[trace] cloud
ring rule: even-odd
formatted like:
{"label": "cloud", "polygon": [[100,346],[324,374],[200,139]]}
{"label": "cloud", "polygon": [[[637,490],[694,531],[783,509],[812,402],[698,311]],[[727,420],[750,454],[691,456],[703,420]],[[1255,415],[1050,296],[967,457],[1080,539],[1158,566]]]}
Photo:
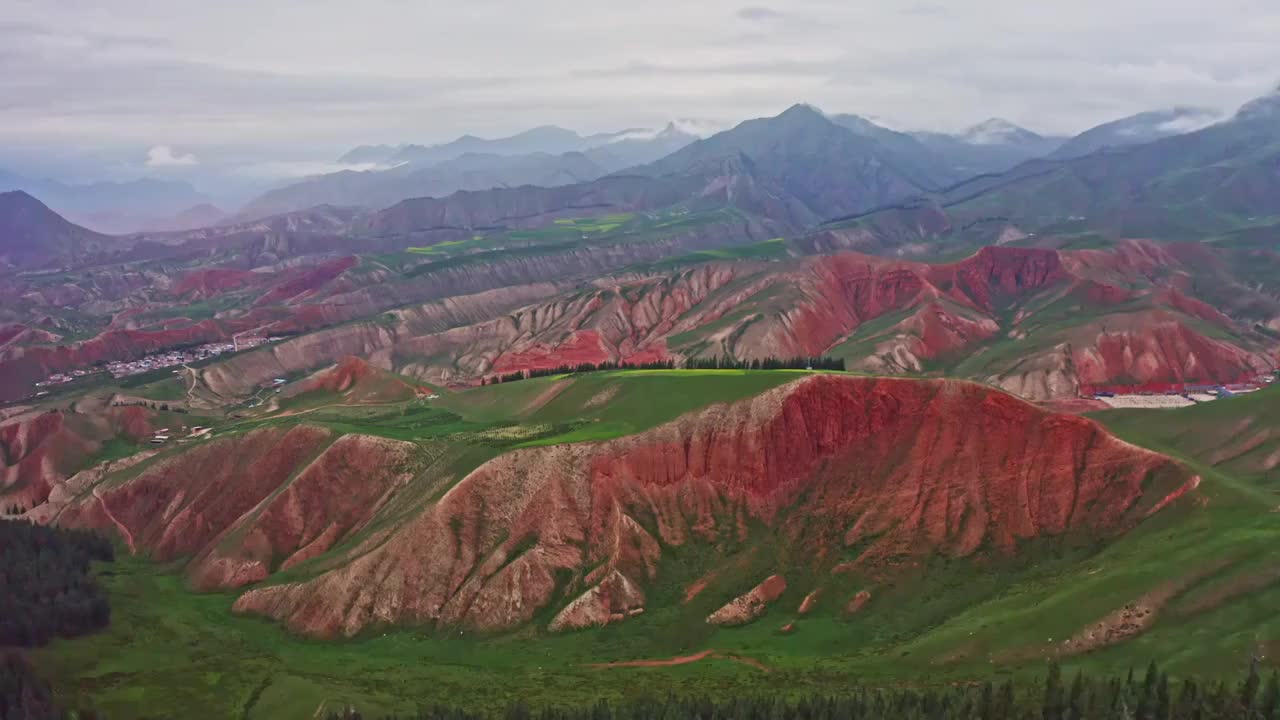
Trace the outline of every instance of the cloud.
{"label": "cloud", "polygon": [[902,12],[907,15],[912,15],[924,17],[929,16],[947,16],[951,13],[945,6],[933,3],[917,3],[903,8]]}
{"label": "cloud", "polygon": [[767,7],[757,6],[749,6],[739,9],[736,14],[739,18],[750,21],[767,21],[780,19],[784,16],[781,12]]}
{"label": "cloud", "polygon": [[194,166],[199,164],[199,160],[194,154],[177,152],[169,145],[157,145],[150,148],[147,153],[146,166],[154,168],[181,167]]}
{"label": "cloud", "polygon": [[362,172],[386,170],[398,166],[398,164],[358,163],[345,163],[318,161],[265,161],[239,166],[234,169],[236,174],[248,177],[271,179],[279,179],[283,178],[294,179],[347,171]]}
{"label": "cloud", "polygon": [[1158,130],[1163,133],[1174,134],[1186,133],[1205,128],[1221,120],[1222,114],[1212,111],[1203,111],[1185,114],[1162,123],[1158,126]]}
{"label": "cloud", "polygon": [[0,28],[0,149],[40,144],[148,147],[159,137],[181,138],[207,168],[220,161],[207,146],[344,148],[365,143],[442,142],[466,133],[496,137],[547,123],[587,132],[663,126],[674,117],[702,117],[728,123],[779,112],[803,97],[827,111],[882,116],[900,127],[956,130],[996,115],[1042,133],[1065,134],[1154,108],[1196,104],[1229,111],[1274,85],[1280,61],[1280,5],[1273,0],[1220,0],[1214,23],[1204,23],[1203,3],[1169,3],[1165,0],[1075,0],[1070,4],[998,0],[970,0],[962,13],[941,0],[886,3],[879,0],[725,0],[594,3],[589,0],[481,0],[470,3],[407,3],[402,0],[365,0],[358,15],[336,0],[269,0],[263,13],[261,0],[173,0],[159,5],[149,0],[9,1]]}

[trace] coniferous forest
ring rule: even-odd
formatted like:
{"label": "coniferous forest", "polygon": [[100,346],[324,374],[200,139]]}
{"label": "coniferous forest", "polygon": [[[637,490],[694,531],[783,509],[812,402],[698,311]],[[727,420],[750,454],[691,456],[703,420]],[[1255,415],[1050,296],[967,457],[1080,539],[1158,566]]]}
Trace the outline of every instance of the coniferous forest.
{"label": "coniferous forest", "polygon": [[106,627],[111,617],[107,595],[90,574],[90,562],[114,560],[113,547],[107,539],[88,531],[59,529],[35,525],[21,521],[0,521],[0,646],[34,647],[44,645],[56,636],[72,637]]}
{"label": "coniferous forest", "polygon": [[91,576],[92,561],[111,561],[114,557],[113,547],[108,540],[91,532],[44,527],[17,520],[0,521],[0,720],[43,720],[62,717],[53,700],[49,686],[36,673],[18,650],[5,648],[29,648],[46,644],[55,637],[74,637],[106,627],[111,617],[107,595]]}
{"label": "coniferous forest", "polygon": [[[533,710],[517,703],[500,716],[505,720],[778,720],[782,718],[805,720],[1280,720],[1280,678],[1274,672],[1264,678],[1256,663],[1238,683],[1217,682],[1204,684],[1193,679],[1171,681],[1153,662],[1144,673],[1111,678],[1090,677],[1078,674],[1066,678],[1057,665],[1051,665],[1044,679],[1019,685],[1012,681],[935,689],[892,689],[857,688],[844,693],[793,700],[780,697],[764,697],[721,700],[677,698],[635,700],[618,704],[602,703],[586,708]],[[434,707],[402,720],[478,720],[482,717],[454,708]],[[330,714],[329,720],[366,720],[356,708]]]}

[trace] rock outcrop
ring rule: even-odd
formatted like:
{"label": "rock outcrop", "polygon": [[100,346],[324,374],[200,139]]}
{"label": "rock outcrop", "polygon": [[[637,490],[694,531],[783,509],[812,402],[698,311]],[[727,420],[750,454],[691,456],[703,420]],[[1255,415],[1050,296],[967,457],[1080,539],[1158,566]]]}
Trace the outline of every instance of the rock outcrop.
{"label": "rock outcrop", "polygon": [[823,593],[822,589],[818,589],[811,592],[805,596],[797,610],[797,614],[802,615],[807,615],[815,609]]}
{"label": "rock outcrop", "polygon": [[548,627],[553,632],[605,625],[642,613],[646,595],[639,587],[616,569],[612,569],[600,582],[572,601],[556,615]]}
{"label": "rock outcrop", "polygon": [[708,624],[723,626],[736,626],[751,623],[766,613],[769,605],[780,597],[787,588],[785,579],[780,575],[772,575],[746,593],[734,599],[707,617]]}
{"label": "rock outcrop", "polygon": [[871,597],[871,593],[865,589],[855,594],[846,604],[844,609],[845,615],[853,615],[859,613],[870,601]]}

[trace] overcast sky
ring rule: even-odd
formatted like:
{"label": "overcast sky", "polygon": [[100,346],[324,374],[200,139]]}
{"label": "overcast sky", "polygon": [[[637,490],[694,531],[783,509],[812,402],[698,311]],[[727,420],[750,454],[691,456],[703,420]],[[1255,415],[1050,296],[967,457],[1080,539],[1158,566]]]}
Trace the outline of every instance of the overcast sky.
{"label": "overcast sky", "polygon": [[465,132],[495,135],[550,122],[583,131],[654,125],[682,116],[729,122],[777,112],[800,100],[832,112],[856,112],[900,128],[956,129],[996,115],[1045,133],[1070,133],[1125,114],[1182,103],[1231,108],[1280,82],[1280,1],[1266,0],[1078,0],[1033,3],[1026,0],[803,0],[758,4],[716,0],[644,0],[637,2],[551,0],[0,0],[0,145],[57,142],[68,146],[163,145],[159,162],[190,164],[201,145],[341,145],[365,142],[438,142]]}

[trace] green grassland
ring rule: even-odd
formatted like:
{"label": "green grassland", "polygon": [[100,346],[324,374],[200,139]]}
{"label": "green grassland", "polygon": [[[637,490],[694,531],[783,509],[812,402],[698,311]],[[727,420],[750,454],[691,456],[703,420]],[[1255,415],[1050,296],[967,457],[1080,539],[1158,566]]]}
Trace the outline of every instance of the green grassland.
{"label": "green grassland", "polygon": [[[443,405],[455,408],[465,417],[485,418],[516,417],[534,425],[570,426],[567,431],[525,443],[533,445],[600,440],[641,432],[690,411],[716,403],[729,402],[754,395],[802,376],[804,371],[682,370],[634,370],[621,372],[589,373],[581,376],[540,378],[507,385],[488,386],[446,398]],[[510,389],[520,386],[513,399]]]}
{"label": "green grassland", "polygon": [[[1280,654],[1280,564],[1274,552],[1280,533],[1272,475],[1264,467],[1274,444],[1219,458],[1220,428],[1280,429],[1280,388],[1178,411],[1100,413],[1098,419],[1130,441],[1176,455],[1201,475],[1200,501],[1176,503],[1112,543],[1081,535],[1029,542],[1012,558],[985,548],[972,558],[928,557],[889,576],[867,573],[816,576],[803,554],[771,528],[753,522],[744,536],[666,549],[643,615],[599,629],[551,635],[544,629],[555,607],[518,632],[488,635],[429,627],[407,627],[329,643],[292,636],[272,622],[231,614],[231,593],[192,594],[172,568],[129,557],[101,570],[114,602],[111,629],[92,637],[58,642],[36,654],[37,664],[66,696],[114,717],[133,716],[143,707],[156,716],[278,718],[313,717],[322,706],[358,705],[367,717],[443,702],[494,711],[519,698],[533,705],[577,705],[644,694],[697,693],[721,697],[766,692],[797,694],[861,683],[924,685],[1039,674],[1065,638],[1128,603],[1170,583],[1177,587],[1149,632],[1115,646],[1063,659],[1066,669],[1118,672],[1156,660],[1173,675],[1236,678],[1256,653],[1272,665]],[[748,397],[799,377],[800,371],[632,371],[543,378],[446,394],[437,401],[362,407],[322,407],[300,417],[254,419],[223,430],[232,432],[271,423],[315,422],[341,432],[370,432],[442,450],[444,461],[472,465],[516,445],[590,441],[639,432],[707,405]],[[788,591],[759,622],[739,628],[716,628],[705,623],[705,615],[779,568],[787,568]],[[711,648],[760,661],[771,671],[724,659],[664,668],[594,668],[593,663],[676,656]],[[798,616],[799,600],[820,584],[825,592],[814,613]],[[711,568],[717,571],[706,590],[685,604],[684,590]],[[859,590],[871,591],[871,603],[850,617],[841,608]],[[778,630],[794,622],[792,635]]]}
{"label": "green grassland", "polygon": [[422,257],[427,261],[405,267],[403,271],[408,278],[448,269],[506,259],[552,255],[587,246],[658,241],[692,228],[740,219],[740,212],[728,208],[702,212],[687,212],[677,208],[645,213],[627,213],[585,218],[562,218],[549,225],[533,229],[493,230],[466,239],[406,248],[405,257]]}

